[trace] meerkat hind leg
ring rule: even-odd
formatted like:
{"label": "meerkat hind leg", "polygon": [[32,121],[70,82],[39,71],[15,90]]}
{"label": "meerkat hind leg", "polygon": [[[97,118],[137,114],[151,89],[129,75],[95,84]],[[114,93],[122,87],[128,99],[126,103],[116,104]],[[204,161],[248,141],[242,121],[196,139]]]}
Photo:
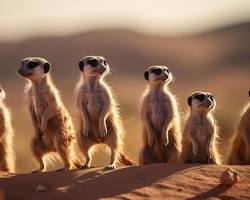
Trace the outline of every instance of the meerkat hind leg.
{"label": "meerkat hind leg", "polygon": [[90,169],[91,167],[92,162],[92,158],[89,147],[88,149],[84,150],[83,153],[85,157],[86,160],[84,165],[81,166],[81,169]]}
{"label": "meerkat hind leg", "polygon": [[61,141],[60,143],[60,139],[57,139],[56,142],[56,147],[57,151],[59,154],[64,164],[64,168],[62,168],[55,171],[61,171],[70,169],[71,166],[70,165],[69,150],[66,144],[66,141]]}
{"label": "meerkat hind leg", "polygon": [[106,169],[111,170],[115,170],[117,168],[118,156],[119,152],[117,152],[117,148],[113,147],[110,148],[111,152],[111,159],[110,163],[106,168]]}
{"label": "meerkat hind leg", "polygon": [[92,160],[91,149],[94,144],[94,141],[91,139],[87,137],[85,137],[80,139],[80,144],[79,144],[84,157],[85,157],[85,165],[84,163],[81,167],[82,170],[91,168]]}
{"label": "meerkat hind leg", "polygon": [[31,172],[34,173],[43,172],[45,169],[45,165],[43,159],[42,159],[45,154],[49,152],[50,152],[50,150],[44,142],[39,138],[35,137],[32,142],[32,147],[31,145],[32,149],[31,147],[34,156],[36,160],[39,164],[39,169],[35,171]]}

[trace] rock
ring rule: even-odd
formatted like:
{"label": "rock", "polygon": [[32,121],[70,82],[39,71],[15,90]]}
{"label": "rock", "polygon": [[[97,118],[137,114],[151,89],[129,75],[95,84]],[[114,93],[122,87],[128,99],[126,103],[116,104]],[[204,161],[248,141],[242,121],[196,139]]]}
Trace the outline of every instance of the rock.
{"label": "rock", "polygon": [[226,185],[232,185],[239,182],[239,177],[238,173],[229,168],[225,170],[221,175],[220,180],[221,184]]}
{"label": "rock", "polygon": [[37,192],[44,192],[48,191],[48,188],[44,186],[40,185],[38,185],[35,190]]}

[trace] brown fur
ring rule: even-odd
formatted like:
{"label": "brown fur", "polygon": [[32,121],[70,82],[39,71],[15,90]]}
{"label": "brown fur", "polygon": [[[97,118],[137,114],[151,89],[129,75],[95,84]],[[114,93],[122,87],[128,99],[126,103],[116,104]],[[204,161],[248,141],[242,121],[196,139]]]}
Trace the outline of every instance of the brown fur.
{"label": "brown fur", "polygon": [[81,77],[77,87],[76,95],[77,97],[77,107],[80,112],[80,128],[78,138],[79,145],[83,153],[86,158],[86,162],[83,168],[87,168],[91,167],[92,157],[91,152],[95,149],[97,144],[105,144],[111,149],[111,161],[108,167],[110,169],[116,169],[118,161],[125,165],[133,165],[132,161],[125,155],[123,147],[124,133],[118,110],[116,101],[114,98],[110,88],[103,79],[109,71],[109,67],[104,58],[97,56],[87,56],[79,64],[81,72]]}
{"label": "brown fur", "polygon": [[8,109],[3,101],[5,98],[5,94],[4,90],[0,87],[0,170],[3,171],[15,173],[15,156],[13,148],[13,141],[14,133],[11,122],[11,117],[10,113]]}
{"label": "brown fur", "polygon": [[[188,101],[190,106],[190,111],[184,128],[183,139],[183,145],[182,154],[181,158],[184,163],[198,163],[217,164],[221,164],[220,157],[218,150],[218,146],[217,142],[218,138],[218,131],[219,129],[212,113],[215,108],[216,103],[211,94],[206,92],[195,92],[190,96]],[[204,99],[201,101],[196,99],[197,95],[203,95]]]}
{"label": "brown fur", "polygon": [[[140,164],[144,165],[153,163],[166,162],[178,162],[180,154],[181,148],[181,137],[180,126],[179,113],[178,108],[177,101],[174,96],[167,87],[168,83],[172,81],[172,76],[167,67],[163,66],[153,66],[148,69],[145,73],[145,79],[149,82],[149,86],[146,90],[143,96],[142,102],[141,113],[141,117],[143,128],[143,148],[140,154]],[[160,69],[161,73],[158,75],[151,71]]]}
{"label": "brown fur", "polygon": [[[74,132],[75,133],[71,118],[68,112],[62,102],[59,94],[51,79],[50,72],[49,74],[50,65],[44,58],[27,58],[22,61],[22,65],[19,70],[19,74],[29,81],[26,86],[26,97],[33,124],[35,135],[32,140],[31,147],[34,156],[40,166],[39,170],[34,172],[40,172],[45,170],[45,164],[43,160],[45,155],[51,152],[58,152],[64,163],[64,169],[68,169],[74,166],[73,159],[75,159],[73,151],[73,145],[75,138]],[[32,68],[32,63],[36,66]]]}
{"label": "brown fur", "polygon": [[233,143],[231,151],[228,162],[229,164],[248,165],[250,164],[250,100],[244,108],[241,117],[240,122],[238,126],[236,135],[234,136]]}

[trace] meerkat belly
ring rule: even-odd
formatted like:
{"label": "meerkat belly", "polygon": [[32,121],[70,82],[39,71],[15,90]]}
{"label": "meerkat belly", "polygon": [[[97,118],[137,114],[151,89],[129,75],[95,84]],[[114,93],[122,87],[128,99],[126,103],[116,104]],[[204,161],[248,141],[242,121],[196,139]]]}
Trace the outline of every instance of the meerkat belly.
{"label": "meerkat belly", "polygon": [[101,102],[96,98],[92,98],[90,99],[89,100],[87,105],[87,109],[90,121],[92,125],[93,123],[94,127],[98,126],[100,114],[101,112]]}
{"label": "meerkat belly", "polygon": [[153,127],[156,131],[158,131],[162,130],[163,126],[167,113],[164,109],[156,105],[158,104],[154,103],[150,106],[150,107],[148,115],[150,116],[150,120]]}
{"label": "meerkat belly", "polygon": [[206,149],[207,144],[208,140],[207,142],[210,133],[206,131],[208,130],[206,126],[199,126],[197,130],[196,131],[196,137],[198,140],[199,144],[199,148],[202,149]]}
{"label": "meerkat belly", "polygon": [[36,118],[39,124],[40,125],[41,125],[42,117],[45,111],[46,104],[45,106],[44,103],[41,102],[45,102],[43,100],[39,99],[39,97],[36,98],[33,98],[33,107],[35,112]]}

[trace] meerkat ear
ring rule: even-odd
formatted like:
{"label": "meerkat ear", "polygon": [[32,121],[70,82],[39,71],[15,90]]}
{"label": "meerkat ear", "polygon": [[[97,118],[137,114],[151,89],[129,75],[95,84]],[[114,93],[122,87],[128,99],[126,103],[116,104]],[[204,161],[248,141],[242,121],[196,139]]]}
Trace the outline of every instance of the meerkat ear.
{"label": "meerkat ear", "polygon": [[145,81],[146,79],[148,82],[149,78],[149,72],[147,70],[144,74]]}
{"label": "meerkat ear", "polygon": [[192,104],[192,96],[189,96],[188,99],[188,104],[191,108]]}
{"label": "meerkat ear", "polygon": [[82,59],[79,63],[79,67],[81,71],[83,71],[84,65],[84,61]]}
{"label": "meerkat ear", "polygon": [[52,66],[48,63],[45,63],[44,66],[44,72],[45,74],[49,72],[51,67]]}
{"label": "meerkat ear", "polygon": [[250,98],[250,89],[248,93],[248,94]]}

